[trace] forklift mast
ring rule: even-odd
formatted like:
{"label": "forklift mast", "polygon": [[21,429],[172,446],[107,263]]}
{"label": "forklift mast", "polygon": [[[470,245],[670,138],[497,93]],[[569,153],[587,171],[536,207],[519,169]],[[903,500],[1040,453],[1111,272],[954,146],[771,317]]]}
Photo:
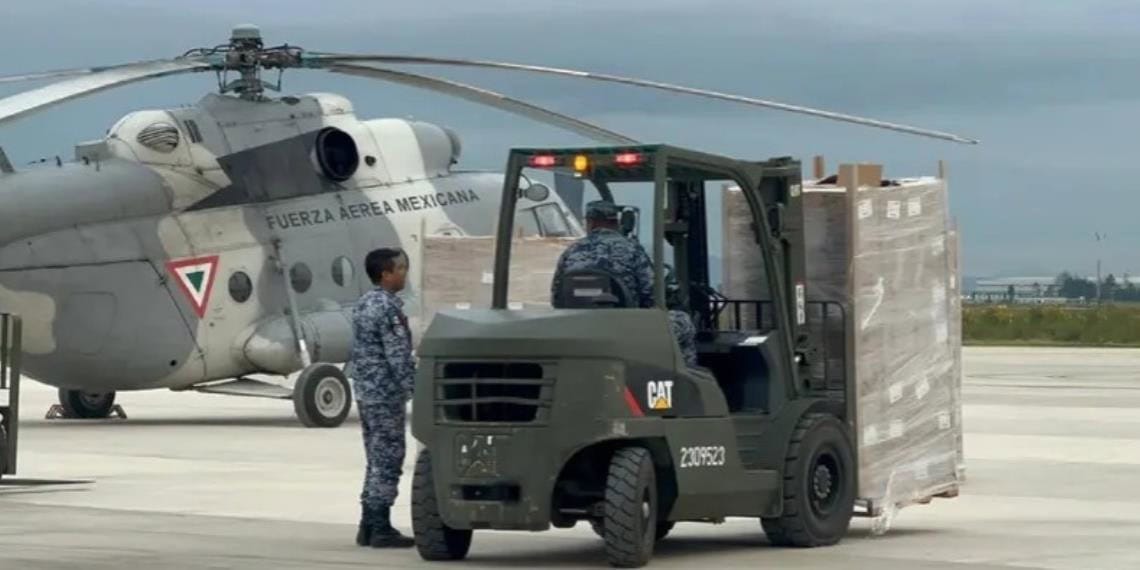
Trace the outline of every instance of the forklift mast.
{"label": "forklift mast", "polygon": [[[751,184],[763,210],[760,214],[766,217],[769,234],[769,244],[775,249],[778,273],[782,278],[782,288],[787,296],[786,305],[791,312],[792,339],[797,347],[804,347],[809,340],[806,329],[806,263],[801,168],[800,162],[786,156],[756,163],[759,167],[759,176],[748,180],[734,180],[738,184]],[[708,222],[706,209],[704,180],[673,180],[669,181],[665,233],[666,239],[674,248],[675,267],[683,298],[688,301],[690,308],[709,307],[711,302],[709,291],[690,287],[691,283],[709,284]],[[716,329],[715,315],[708,311],[699,311],[697,327],[708,330]],[[752,228],[758,248],[766,243],[761,238],[762,227],[754,220]]]}
{"label": "forklift mast", "polygon": [[[789,307],[793,312],[793,337],[797,346],[806,349],[805,345],[809,340],[806,328],[806,242],[804,210],[802,200],[802,175],[800,162],[790,157],[780,157],[762,163],[762,175],[759,182],[759,194],[768,210],[768,224],[773,244],[779,251],[783,265],[781,272],[784,278],[784,290],[789,296]],[[753,222],[754,233],[760,231]],[[761,243],[757,235],[757,243]]]}

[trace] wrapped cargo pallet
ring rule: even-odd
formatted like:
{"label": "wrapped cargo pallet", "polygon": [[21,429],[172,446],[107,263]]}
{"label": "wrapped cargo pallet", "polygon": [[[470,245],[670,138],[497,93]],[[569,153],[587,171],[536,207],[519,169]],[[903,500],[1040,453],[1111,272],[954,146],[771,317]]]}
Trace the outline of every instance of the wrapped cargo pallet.
{"label": "wrapped cargo pallet", "polygon": [[[846,305],[846,333],[852,339],[856,436],[859,458],[859,498],[875,518],[875,531],[886,531],[897,508],[956,492],[964,468],[962,459],[960,397],[960,313],[956,257],[956,236],[949,224],[945,181],[937,177],[881,182],[881,167],[843,166],[839,177],[803,185],[808,301],[837,301]],[[724,189],[724,294],[730,299],[770,299],[757,284],[765,282],[749,226],[734,218],[748,215],[745,200],[738,188]],[[827,370],[843,370],[844,336],[838,315],[832,315],[825,330],[835,332],[824,338]],[[809,326],[821,326],[820,315],[809,315]],[[828,372],[827,381],[832,386],[844,380]]]}
{"label": "wrapped cargo pallet", "polygon": [[[421,338],[435,313],[443,309],[485,308],[490,306],[494,258],[495,237],[470,237],[428,236],[424,241],[421,256],[424,266],[418,277],[419,304],[409,318],[415,338]],[[550,284],[558,256],[574,240],[563,238],[528,238],[517,238],[512,245],[511,276],[508,299],[517,307],[529,309],[550,307]]]}

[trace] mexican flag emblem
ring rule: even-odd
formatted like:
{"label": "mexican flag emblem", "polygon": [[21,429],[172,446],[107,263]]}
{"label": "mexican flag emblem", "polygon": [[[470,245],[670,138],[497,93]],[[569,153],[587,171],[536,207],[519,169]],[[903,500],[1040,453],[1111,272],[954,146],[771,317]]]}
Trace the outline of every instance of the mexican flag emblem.
{"label": "mexican flag emblem", "polygon": [[199,318],[203,318],[210,299],[218,265],[219,257],[215,255],[176,260],[169,260],[165,266],[175,279],[183,292],[188,297],[195,312]]}

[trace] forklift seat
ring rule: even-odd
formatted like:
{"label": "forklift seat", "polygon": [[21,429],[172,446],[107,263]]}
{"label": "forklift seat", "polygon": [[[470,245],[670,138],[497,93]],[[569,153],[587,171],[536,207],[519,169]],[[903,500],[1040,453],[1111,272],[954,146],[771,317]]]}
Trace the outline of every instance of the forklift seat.
{"label": "forklift seat", "polygon": [[554,308],[580,309],[595,308],[632,308],[636,306],[632,295],[624,284],[609,272],[599,269],[580,269],[568,271],[564,274],[561,288],[558,292],[554,304]]}

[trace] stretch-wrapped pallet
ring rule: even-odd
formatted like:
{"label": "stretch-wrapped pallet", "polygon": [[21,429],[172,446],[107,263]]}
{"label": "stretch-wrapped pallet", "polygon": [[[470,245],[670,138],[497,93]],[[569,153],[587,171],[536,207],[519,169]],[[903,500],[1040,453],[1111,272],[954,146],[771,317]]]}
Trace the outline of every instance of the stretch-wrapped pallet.
{"label": "stretch-wrapped pallet", "polygon": [[[803,186],[808,301],[836,301],[846,305],[846,333],[853,338],[855,437],[859,459],[859,498],[877,518],[876,530],[886,531],[897,509],[941,495],[955,493],[963,470],[960,400],[961,342],[957,260],[957,235],[949,223],[946,181],[934,177],[881,182],[876,168],[844,167],[843,174],[824,183],[806,182]],[[747,205],[739,189],[724,188],[724,294],[731,299],[755,299],[759,289],[754,283],[766,279],[755,261],[759,255],[749,229],[739,217],[747,214]],[[838,380],[833,371],[843,370],[843,335],[839,317],[833,316],[828,324],[835,334],[823,337],[831,385]],[[809,326],[821,326],[821,317],[809,318]],[[865,180],[855,181],[856,173],[861,173]]]}

